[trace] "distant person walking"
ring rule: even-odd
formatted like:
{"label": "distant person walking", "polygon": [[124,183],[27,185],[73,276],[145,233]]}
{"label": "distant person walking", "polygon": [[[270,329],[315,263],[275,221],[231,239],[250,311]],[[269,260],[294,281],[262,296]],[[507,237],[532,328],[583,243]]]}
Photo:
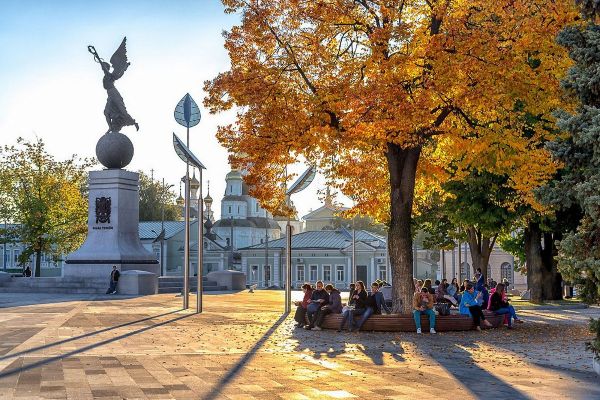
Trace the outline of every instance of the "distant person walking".
{"label": "distant person walking", "polygon": [[114,265],[110,275],[110,281],[109,288],[106,293],[107,294],[115,294],[117,293],[116,289],[119,277],[120,277],[120,273],[117,269],[116,265]]}
{"label": "distant person walking", "polygon": [[32,271],[30,267],[28,265],[23,273],[25,277],[31,277],[32,275]]}

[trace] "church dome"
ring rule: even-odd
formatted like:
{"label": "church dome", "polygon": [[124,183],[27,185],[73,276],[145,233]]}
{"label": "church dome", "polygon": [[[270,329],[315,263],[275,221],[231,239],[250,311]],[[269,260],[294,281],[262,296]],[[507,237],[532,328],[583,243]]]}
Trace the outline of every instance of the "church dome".
{"label": "church dome", "polygon": [[183,205],[185,201],[183,197],[182,198],[181,193],[177,199],[176,198],[176,203],[177,205],[181,206]]}
{"label": "church dome", "polygon": [[208,192],[204,199],[205,204],[206,203],[210,203],[209,204],[213,202],[213,201],[212,197],[211,197],[209,192]]}
{"label": "church dome", "polygon": [[199,188],[200,184],[200,182],[196,179],[195,174],[195,170],[192,177],[190,180],[190,185],[192,189],[196,189]]}
{"label": "church dome", "polygon": [[231,170],[226,176],[226,180],[235,179],[242,180],[242,174],[237,170]]}

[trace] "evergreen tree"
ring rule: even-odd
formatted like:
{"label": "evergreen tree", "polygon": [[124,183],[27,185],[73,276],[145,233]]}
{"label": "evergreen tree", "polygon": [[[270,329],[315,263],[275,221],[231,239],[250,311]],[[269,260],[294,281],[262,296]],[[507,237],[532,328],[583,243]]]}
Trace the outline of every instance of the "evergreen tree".
{"label": "evergreen tree", "polygon": [[575,62],[562,83],[566,92],[574,98],[576,105],[572,111],[560,110],[557,114],[559,128],[568,134],[563,139],[550,143],[548,147],[556,158],[561,161],[564,166],[559,180],[554,182],[544,193],[545,201],[565,210],[579,207],[583,214],[576,229],[569,232],[560,240],[558,259],[558,269],[566,279],[583,285],[583,294],[590,302],[600,297],[600,106],[600,26],[594,22],[600,11],[600,2],[596,0],[576,1],[581,8],[584,23],[565,28],[558,36],[558,43],[568,49],[570,58]]}

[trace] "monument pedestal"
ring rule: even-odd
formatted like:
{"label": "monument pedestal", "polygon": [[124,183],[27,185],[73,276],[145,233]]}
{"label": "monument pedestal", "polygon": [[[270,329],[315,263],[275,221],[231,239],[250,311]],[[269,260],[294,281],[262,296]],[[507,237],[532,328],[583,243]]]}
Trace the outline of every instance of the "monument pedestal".
{"label": "monument pedestal", "polygon": [[129,270],[147,271],[155,275],[156,280],[160,272],[158,261],[154,255],[143,247],[139,239],[138,227],[139,223],[139,174],[121,169],[109,169],[100,171],[90,171],[89,176],[89,195],[88,232],[86,240],[78,250],[68,255],[64,269],[64,277],[76,277],[96,280],[103,279],[108,282],[113,264],[122,272]]}

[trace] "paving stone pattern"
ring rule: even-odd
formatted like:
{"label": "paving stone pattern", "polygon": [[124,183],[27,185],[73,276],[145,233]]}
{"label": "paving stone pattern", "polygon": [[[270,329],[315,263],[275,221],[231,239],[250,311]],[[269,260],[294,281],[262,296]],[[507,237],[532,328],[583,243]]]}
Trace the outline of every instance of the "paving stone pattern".
{"label": "paving stone pattern", "polygon": [[[279,291],[257,291],[253,294],[245,292],[204,295],[203,314],[181,310],[182,297],[166,294],[135,298],[100,296],[41,295],[28,293],[0,293],[0,399],[282,399],[341,398],[412,399],[416,398],[461,399],[493,398],[502,399],[600,399],[600,380],[591,369],[591,357],[583,344],[591,337],[586,328],[590,316],[600,317],[600,309],[568,310],[529,310],[520,312],[527,322],[510,331],[503,329],[480,332],[457,332],[434,335],[406,333],[353,333],[319,332],[294,329],[292,316],[282,316],[283,293]],[[196,305],[193,295],[189,304]]]}

